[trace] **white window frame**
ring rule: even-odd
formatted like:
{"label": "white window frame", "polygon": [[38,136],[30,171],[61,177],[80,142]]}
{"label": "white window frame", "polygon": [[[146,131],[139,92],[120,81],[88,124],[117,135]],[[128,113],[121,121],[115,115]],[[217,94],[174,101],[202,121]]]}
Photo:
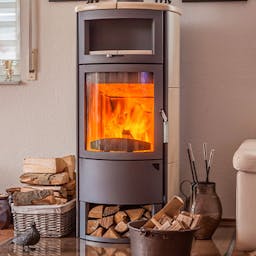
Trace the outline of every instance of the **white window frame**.
{"label": "white window frame", "polygon": [[[11,9],[12,5],[12,1],[16,6],[16,38],[11,40],[16,42],[15,56],[4,56],[0,49],[0,85],[5,84],[19,84],[21,79],[20,64],[20,53],[21,49],[20,42],[21,44],[20,27],[20,0],[4,0],[0,0],[0,14],[4,12],[2,11],[1,13],[1,4],[3,8],[8,8],[8,1]],[[4,45],[4,35],[3,33],[0,37],[0,47],[1,49],[1,39],[3,43],[2,45]],[[7,20],[6,25],[7,26],[9,26]],[[2,21],[3,23],[6,21]],[[5,44],[8,45],[8,43]]]}

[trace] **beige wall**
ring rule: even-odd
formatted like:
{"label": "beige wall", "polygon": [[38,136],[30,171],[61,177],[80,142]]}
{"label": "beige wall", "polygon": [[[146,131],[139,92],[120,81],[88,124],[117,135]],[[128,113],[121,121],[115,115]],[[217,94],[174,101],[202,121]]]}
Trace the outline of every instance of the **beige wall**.
{"label": "beige wall", "polygon": [[38,0],[39,4],[39,31],[40,43],[39,47],[40,61],[40,70],[38,82],[26,82],[27,68],[26,62],[27,58],[27,0],[21,0],[22,16],[22,42],[23,78],[24,84],[20,86],[0,86],[0,140],[1,144],[0,149],[0,192],[4,191],[6,187],[18,184],[18,178],[21,173],[22,163],[23,158],[27,156],[37,156],[41,157],[54,156],[60,156],[76,152],[76,16],[74,11],[74,7],[78,3],[49,3],[48,0]]}
{"label": "beige wall", "polygon": [[[216,149],[215,159],[211,179],[217,182],[217,189],[224,207],[224,217],[234,217],[235,211],[235,173],[232,167],[232,156],[235,149],[243,139],[255,137],[256,120],[254,116],[256,88],[255,84],[256,78],[256,36],[255,32],[256,16],[256,0],[245,2],[199,3],[181,3],[177,0],[173,2],[183,7],[181,30],[181,138],[181,178],[190,177],[185,152],[185,146],[187,142],[192,142],[194,146],[196,155],[202,159],[201,146],[205,140]],[[76,25],[74,7],[79,2],[71,3],[50,3],[46,0],[39,0],[40,50],[40,70],[38,82],[26,82],[26,65],[23,65],[23,74],[24,86],[0,86],[0,115],[1,119],[0,136],[1,145],[0,150],[0,172],[1,176],[0,191],[4,191],[5,187],[18,184],[18,178],[21,172],[22,159],[27,156],[59,156],[76,152]],[[26,59],[26,50],[24,46],[27,42],[26,7],[27,0],[21,0],[23,13],[22,18],[22,58]]]}
{"label": "beige wall", "polygon": [[246,2],[182,3],[183,12],[181,28],[181,146],[181,179],[190,177],[189,169],[185,152],[186,142],[192,142],[196,152],[196,157],[200,159],[202,165],[202,143],[206,141],[216,149],[215,159],[212,172],[211,179],[217,182],[217,190],[221,198],[224,210],[224,217],[235,218],[235,191],[236,173],[232,167],[232,157],[235,150],[245,138],[255,138],[256,124],[255,112],[256,108],[256,35],[255,31],[256,17],[256,0],[249,0]]}

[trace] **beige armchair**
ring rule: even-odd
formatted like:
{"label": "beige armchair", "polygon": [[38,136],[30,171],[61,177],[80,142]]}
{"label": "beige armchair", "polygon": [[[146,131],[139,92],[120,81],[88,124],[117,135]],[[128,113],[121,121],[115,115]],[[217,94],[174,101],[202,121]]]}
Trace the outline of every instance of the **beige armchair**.
{"label": "beige armchair", "polygon": [[256,140],[251,139],[243,142],[234,155],[233,160],[233,165],[237,171],[237,178],[236,201],[236,221],[237,225],[236,242],[236,247],[238,250],[249,251],[256,249]]}

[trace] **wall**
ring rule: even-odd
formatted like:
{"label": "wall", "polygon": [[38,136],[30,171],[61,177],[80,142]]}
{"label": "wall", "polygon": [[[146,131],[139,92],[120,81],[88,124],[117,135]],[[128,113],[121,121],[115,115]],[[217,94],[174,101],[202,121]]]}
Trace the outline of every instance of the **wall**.
{"label": "wall", "polygon": [[216,152],[210,180],[217,182],[217,191],[220,195],[224,210],[224,218],[235,218],[235,203],[236,173],[232,166],[232,157],[235,150],[245,138],[255,138],[256,122],[255,114],[256,104],[255,96],[256,92],[256,39],[255,28],[256,18],[255,14],[256,6],[256,1],[250,0],[246,2],[184,3],[180,4],[183,10],[181,29],[181,131],[181,179],[191,178],[186,154],[186,142],[192,142],[197,159],[200,163],[201,176],[204,176],[202,146],[202,142],[208,142],[209,146],[215,148]]}
{"label": "wall", "polygon": [[5,188],[10,186],[19,185],[18,178],[21,174],[23,158],[28,156],[39,157],[60,156],[76,153],[76,15],[73,9],[77,3],[50,3],[46,0],[38,0],[39,6],[39,63],[40,67],[39,78],[36,82],[29,82],[26,80],[27,72],[27,54],[28,30],[27,19],[28,15],[27,0],[21,0],[22,18],[21,16],[22,28],[21,32],[22,40],[22,76],[23,84],[20,86],[0,86],[0,116],[1,120],[0,129],[0,173],[1,177],[0,188],[0,192],[4,192]]}
{"label": "wall", "polygon": [[[243,139],[255,137],[256,120],[254,116],[256,88],[254,84],[256,77],[256,34],[254,33],[256,20],[255,12],[256,8],[256,1],[250,0],[246,2],[182,3],[178,1],[172,2],[181,6],[183,10],[181,29],[181,141],[181,179],[190,178],[189,169],[185,152],[186,142],[192,142],[196,156],[202,166],[202,142],[207,141],[210,146],[215,148],[216,152],[211,179],[217,182],[217,190],[220,195],[224,208],[224,217],[235,217],[235,172],[232,167],[232,155]],[[22,44],[22,57],[25,62],[23,66],[23,78],[24,84],[20,86],[0,86],[0,115],[1,119],[0,136],[1,145],[0,150],[0,172],[1,176],[0,191],[11,185],[17,185],[22,166],[22,159],[27,156],[60,156],[76,152],[76,21],[74,7],[79,2],[50,3],[46,0],[39,0],[40,62],[39,80],[35,82],[26,82],[26,66],[27,50],[25,46],[27,41],[27,12],[26,8],[27,0],[22,0]]]}

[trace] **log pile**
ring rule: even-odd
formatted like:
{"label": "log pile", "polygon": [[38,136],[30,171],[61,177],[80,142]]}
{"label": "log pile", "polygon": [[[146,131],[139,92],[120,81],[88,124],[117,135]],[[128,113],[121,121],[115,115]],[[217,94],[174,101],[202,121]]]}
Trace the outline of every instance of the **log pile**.
{"label": "log pile", "polygon": [[143,227],[145,229],[149,229],[165,231],[177,231],[184,230],[193,229],[197,228],[199,224],[201,219],[201,215],[189,213],[190,212],[181,211],[180,213],[180,209],[183,207],[183,201],[178,197],[174,197],[170,202],[166,204],[167,205],[156,214],[148,221],[146,223]]}
{"label": "log pile", "polygon": [[147,220],[151,219],[152,213],[152,205],[147,205],[143,206],[134,208],[130,208],[127,206],[123,206],[113,205],[111,206],[98,205],[91,207],[88,213],[87,230],[87,235],[99,237],[116,239],[129,237],[128,228],[128,222],[142,219]]}
{"label": "log pile", "polygon": [[129,256],[131,255],[130,248],[114,247],[99,247],[87,245],[86,248],[86,255],[91,256]]}
{"label": "log pile", "polygon": [[74,198],[76,189],[75,172],[75,156],[70,155],[60,158],[28,158],[24,159],[23,166],[23,173],[20,177],[20,183],[26,184],[18,190],[20,191],[13,193],[13,199],[14,205],[20,206],[23,205],[30,205],[53,204],[64,204],[69,200]]}

